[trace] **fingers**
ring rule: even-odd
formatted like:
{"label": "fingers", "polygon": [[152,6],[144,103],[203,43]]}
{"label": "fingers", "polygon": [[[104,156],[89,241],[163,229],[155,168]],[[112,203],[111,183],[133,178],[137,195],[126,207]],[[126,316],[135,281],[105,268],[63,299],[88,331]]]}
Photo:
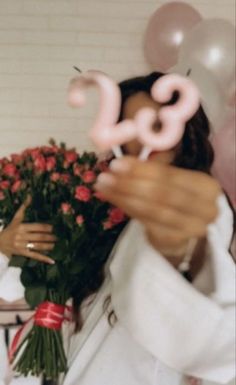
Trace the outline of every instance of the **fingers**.
{"label": "fingers", "polygon": [[35,223],[28,223],[24,224],[21,224],[19,228],[19,232],[24,233],[34,233],[32,232],[39,233],[49,233],[49,234],[53,232],[53,227],[52,225]]}
{"label": "fingers", "polygon": [[26,208],[30,205],[32,200],[30,196],[27,196],[26,200],[25,201],[20,207],[15,214],[14,219],[13,217],[13,222],[22,222],[24,218]]}
{"label": "fingers", "polygon": [[55,243],[37,242],[32,242],[32,240],[22,240],[20,237],[20,240],[17,236],[14,245],[16,249],[27,249],[27,245],[32,243],[32,247],[31,248],[38,251],[50,251],[54,249]]}
{"label": "fingers", "polygon": [[[168,207],[179,212],[180,220],[183,220],[182,215],[187,214],[189,217],[189,223],[195,215],[201,221],[209,223],[213,221],[217,214],[217,206],[212,201],[210,205],[206,200],[201,199],[195,194],[189,194],[189,192],[176,188],[174,189],[166,184],[159,183],[158,181],[150,179],[144,181],[144,180],[133,176],[128,178],[122,175],[117,178],[115,174],[101,174],[96,185],[96,189],[102,192],[105,198],[109,201],[125,210],[129,209],[129,205],[131,205],[131,210],[133,207],[138,215],[141,210],[145,215],[145,210],[153,216],[156,211],[162,206],[166,207],[166,215],[168,218]],[[134,207],[134,199],[136,199],[136,207]]]}
{"label": "fingers", "polygon": [[[125,158],[113,160],[110,165],[111,171],[119,175],[125,175],[128,177],[134,177],[146,180],[153,180],[165,182],[171,185],[171,187],[178,187],[190,192],[198,195],[210,200],[217,197],[221,193],[221,189],[218,183],[208,175],[202,172],[193,172],[192,170],[188,170],[156,162],[156,161],[141,162],[141,161],[131,157],[123,157]],[[209,189],[205,188],[210,185]]]}
{"label": "fingers", "polygon": [[25,219],[24,218],[26,208],[25,204],[22,204],[18,210],[16,212],[15,216],[14,216],[12,221],[13,223],[18,222],[20,223],[21,222]]}
{"label": "fingers", "polygon": [[129,195],[121,196],[118,192],[114,192],[109,198],[109,199],[114,205],[122,208],[130,217],[135,218],[143,222],[149,222],[166,227],[167,227],[172,231],[179,231],[183,233],[186,238],[194,236],[197,237],[201,237],[205,235],[208,222],[207,220],[204,220],[195,216],[183,213],[171,207],[164,206],[158,203],[152,204],[145,197],[139,198]]}
{"label": "fingers", "polygon": [[55,264],[55,261],[52,259],[42,254],[35,251],[30,250],[23,248],[19,250],[19,254],[27,258],[34,259],[32,260],[37,260],[37,261],[49,264]]}
{"label": "fingers", "polygon": [[57,239],[54,235],[46,233],[37,233],[31,232],[33,233],[25,232],[20,233],[15,237],[19,240],[21,240],[27,242],[39,242],[55,243]]}
{"label": "fingers", "polygon": [[[16,237],[16,239],[14,243],[15,250],[18,252],[24,250],[25,253],[25,250],[31,250],[42,251],[46,252],[50,251],[54,249],[55,243],[36,242],[28,241],[27,240],[25,241]],[[28,246],[28,244],[30,244],[32,245],[30,249],[26,246]]]}
{"label": "fingers", "polygon": [[[42,251],[46,252],[50,251],[54,249],[55,244],[51,243],[40,243],[34,242],[30,242],[28,243],[32,244],[32,248],[29,249],[31,250]],[[22,242],[21,247],[24,247],[23,245],[26,244]],[[27,241],[25,248],[26,247],[27,249],[27,246],[28,242]]]}
{"label": "fingers", "polygon": [[[28,258],[51,264],[54,264],[55,262],[54,260],[40,253],[41,252],[48,252],[54,249],[54,243],[35,243],[31,242],[19,241],[16,240],[14,243],[14,253],[17,254],[24,256]],[[27,248],[28,243],[32,243],[33,247],[32,249]]]}
{"label": "fingers", "polygon": [[185,170],[164,164],[159,164],[155,162],[141,162],[136,159],[127,158],[120,160],[116,160],[111,163],[111,172],[100,174],[95,187],[104,197],[108,201],[121,208],[131,217],[138,219],[143,224],[149,239],[156,249],[160,251],[165,255],[182,256],[185,252],[188,243],[191,238],[197,239],[201,239],[205,238],[208,224],[214,221],[218,213],[217,202],[217,198],[220,193],[220,188],[213,178],[203,173],[190,170]]}
{"label": "fingers", "polygon": [[29,207],[32,201],[32,197],[29,195],[28,195],[24,203],[25,207]]}
{"label": "fingers", "polygon": [[[21,224],[16,226],[16,227],[13,245],[14,247],[14,254],[17,254],[43,262],[51,264],[55,264],[54,260],[42,254],[53,250],[57,239],[52,233],[53,229],[52,225],[45,224],[31,223],[29,224]],[[26,247],[30,243],[32,247],[30,249]]]}

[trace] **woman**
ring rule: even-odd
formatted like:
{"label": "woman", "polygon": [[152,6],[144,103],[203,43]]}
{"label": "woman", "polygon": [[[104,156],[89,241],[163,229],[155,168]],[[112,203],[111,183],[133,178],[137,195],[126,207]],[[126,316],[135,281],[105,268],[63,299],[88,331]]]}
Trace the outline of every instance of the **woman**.
{"label": "woman", "polygon": [[[180,385],[186,375],[226,384],[234,375],[233,307],[234,303],[234,264],[228,251],[232,235],[232,213],[218,185],[209,173],[213,157],[211,146],[208,141],[209,124],[201,107],[193,118],[186,125],[185,134],[181,142],[175,149],[159,154],[153,154],[150,160],[142,163],[133,157],[112,161],[110,173],[101,174],[95,187],[107,199],[124,210],[132,219],[116,244],[105,267],[105,273],[99,289],[89,301],[77,302],[80,330],[71,339],[67,328],[69,370],[62,381],[63,385],[155,385]],[[151,106],[157,110],[161,107],[150,98],[150,89],[160,75],[155,73],[145,77],[132,79],[120,84],[123,100],[120,119],[132,118],[142,106]],[[137,155],[141,147],[138,142],[127,143],[124,149],[127,154]],[[183,259],[189,268],[185,278],[179,270]],[[88,283],[87,294],[92,292]],[[101,276],[101,272],[97,273],[97,281]]]}

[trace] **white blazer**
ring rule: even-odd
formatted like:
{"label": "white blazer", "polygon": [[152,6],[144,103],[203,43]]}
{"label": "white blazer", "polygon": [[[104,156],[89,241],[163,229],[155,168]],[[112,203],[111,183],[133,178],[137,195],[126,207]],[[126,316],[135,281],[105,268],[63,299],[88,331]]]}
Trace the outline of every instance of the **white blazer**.
{"label": "white blazer", "polygon": [[[232,235],[232,214],[225,199],[222,195],[219,200],[219,216],[215,223],[208,227],[208,254],[203,268],[191,286],[147,241],[142,226],[136,221],[131,221],[127,228],[121,236],[108,262],[106,280],[90,306],[84,309],[85,322],[82,331],[75,335],[71,335],[71,329],[68,324],[64,326],[65,340],[68,352],[69,369],[61,384],[68,385],[182,385],[186,374],[217,383],[226,384],[235,376],[235,266],[228,249]],[[118,320],[114,326],[110,327],[103,309],[104,302],[108,295],[112,297],[111,307],[115,312]],[[2,280],[7,273],[6,260],[2,260]],[[0,293],[0,297],[6,298],[6,287]],[[16,283],[8,281],[9,289]]]}

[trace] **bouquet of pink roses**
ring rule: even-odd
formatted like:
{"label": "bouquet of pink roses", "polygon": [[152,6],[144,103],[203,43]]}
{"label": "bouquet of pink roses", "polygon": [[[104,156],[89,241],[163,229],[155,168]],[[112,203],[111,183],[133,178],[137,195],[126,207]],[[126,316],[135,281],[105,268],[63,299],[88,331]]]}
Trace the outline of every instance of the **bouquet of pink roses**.
{"label": "bouquet of pink roses", "polygon": [[98,174],[108,168],[108,162],[99,162],[94,153],[84,153],[80,155],[73,149],[67,149],[65,145],[57,146],[52,140],[50,145],[26,150],[20,154],[15,154],[8,158],[0,159],[0,215],[5,227],[10,223],[16,211],[29,194],[32,199],[31,205],[26,209],[25,222],[38,222],[52,224],[58,240],[53,250],[48,255],[57,262],[53,265],[48,265],[19,256],[13,256],[11,265],[21,267],[21,281],[25,288],[25,298],[31,308],[36,310],[34,316],[18,334],[15,340],[11,358],[14,363],[14,369],[21,374],[43,375],[48,379],[57,379],[59,375],[67,370],[67,363],[62,340],[61,329],[63,321],[71,318],[70,310],[65,303],[76,294],[77,300],[81,304],[86,292],[86,286],[104,265],[115,241],[126,222],[126,218],[121,211],[103,200],[93,189],[93,184]]}

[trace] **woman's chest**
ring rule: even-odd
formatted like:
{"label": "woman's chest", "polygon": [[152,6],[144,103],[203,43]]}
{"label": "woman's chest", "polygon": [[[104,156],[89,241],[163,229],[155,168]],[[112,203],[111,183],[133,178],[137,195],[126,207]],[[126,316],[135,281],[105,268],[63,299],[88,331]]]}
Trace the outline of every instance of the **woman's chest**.
{"label": "woman's chest", "polygon": [[104,302],[109,292],[109,284],[99,296],[88,312],[87,318],[81,331],[70,338],[69,350],[68,355],[69,370],[64,380],[63,385],[119,385],[123,384],[128,385],[180,385],[180,375],[161,364],[152,355],[142,348],[118,321],[112,327],[108,321],[108,312],[104,312]]}

